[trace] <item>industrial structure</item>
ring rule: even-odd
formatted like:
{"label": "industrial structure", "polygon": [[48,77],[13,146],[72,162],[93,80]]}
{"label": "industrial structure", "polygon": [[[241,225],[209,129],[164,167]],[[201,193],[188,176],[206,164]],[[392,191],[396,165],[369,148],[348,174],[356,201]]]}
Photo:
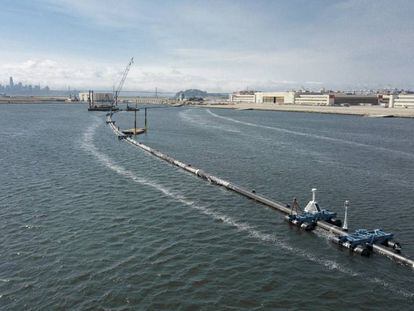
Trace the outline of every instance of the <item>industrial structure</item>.
{"label": "industrial structure", "polygon": [[[89,100],[96,102],[102,103],[104,102],[108,103],[112,103],[114,99],[114,97],[112,93],[100,92],[80,92],[79,95],[79,100],[83,102],[89,102]],[[92,96],[94,98],[89,98]]]}
{"label": "industrial structure", "polygon": [[118,106],[118,97],[121,91],[131,66],[133,63],[133,56],[129,62],[124,71],[121,79],[116,90],[112,93],[98,93],[100,92],[95,93],[92,89],[87,92],[79,93],[79,100],[82,101],[88,102],[88,111],[112,111],[119,110]]}
{"label": "industrial structure", "polygon": [[150,97],[142,96],[140,97],[134,97],[135,102],[139,104],[172,104],[177,102],[177,100],[165,97]]}
{"label": "industrial structure", "polygon": [[238,91],[240,92],[235,92],[230,94],[229,96],[229,100],[230,102],[249,103],[255,103],[256,101],[256,93],[258,93],[259,92],[251,91]]}
{"label": "industrial structure", "polygon": [[385,103],[388,108],[414,108],[414,94],[397,94],[395,95],[383,95],[383,99]]}
{"label": "industrial structure", "polygon": [[[375,94],[371,95],[362,95],[334,92],[308,92],[296,91],[274,92],[241,91],[230,94],[229,101],[231,102],[246,103],[271,103],[281,105],[297,105],[314,106],[355,105],[379,105],[384,96]],[[411,98],[414,106],[414,94]]]}

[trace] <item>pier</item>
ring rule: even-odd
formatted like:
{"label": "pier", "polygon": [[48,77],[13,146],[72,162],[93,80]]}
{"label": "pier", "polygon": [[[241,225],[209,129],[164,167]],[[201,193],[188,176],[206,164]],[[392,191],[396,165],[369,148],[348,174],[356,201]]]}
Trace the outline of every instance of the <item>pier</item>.
{"label": "pier", "polygon": [[[125,135],[123,131],[119,130],[112,118],[113,113],[108,113],[106,123],[109,124],[115,134],[121,139],[169,163],[197,176],[198,177],[207,181],[235,192],[241,195],[287,215],[291,214],[291,208],[282,203],[267,198],[247,189],[220,178],[210,174],[198,168],[175,159],[157,150],[143,144]],[[399,263],[410,267],[414,270],[414,260],[397,253],[382,245],[372,244],[372,250],[373,252],[391,259]],[[348,232],[339,227],[322,220],[317,220],[316,226],[336,236],[349,236]]]}

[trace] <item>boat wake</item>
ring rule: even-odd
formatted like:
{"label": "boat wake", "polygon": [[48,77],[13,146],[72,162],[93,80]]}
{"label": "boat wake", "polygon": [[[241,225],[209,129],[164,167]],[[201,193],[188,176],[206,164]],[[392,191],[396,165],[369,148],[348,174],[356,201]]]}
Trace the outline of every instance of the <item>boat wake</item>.
{"label": "boat wake", "polygon": [[283,128],[269,126],[242,121],[228,117],[222,116],[217,114],[213,112],[209,109],[206,111],[211,115],[217,118],[244,125],[258,128],[262,128],[276,131],[295,135],[300,136],[313,138],[332,142],[346,144],[365,148],[374,149],[380,151],[388,152],[396,154],[410,158],[414,158],[414,154],[407,152],[389,149],[381,147],[365,144],[347,140],[314,134],[290,130]]}
{"label": "boat wake", "polygon": [[[231,217],[198,204],[181,194],[171,190],[161,184],[139,176],[133,172],[114,162],[110,157],[103,153],[95,146],[93,142],[96,129],[100,126],[101,122],[96,122],[87,128],[83,135],[83,139],[81,145],[82,149],[93,155],[100,164],[122,176],[129,179],[138,184],[150,187],[158,191],[167,197],[176,200],[184,205],[194,209],[203,214],[209,216],[215,220],[236,228],[238,231],[246,233],[250,236],[261,241],[275,245],[281,249],[308,260],[314,263],[320,264],[329,270],[336,270],[351,276],[361,276],[361,274],[344,267],[338,263],[332,260],[324,259],[319,256],[312,254],[307,251],[293,247],[278,239],[276,235],[264,233],[259,231],[249,224],[244,222],[239,222]],[[389,289],[394,290],[391,285],[377,278],[372,278],[371,283],[380,284]],[[406,297],[413,297],[414,293],[408,293],[403,291],[397,290],[398,292]]]}
{"label": "boat wake", "polygon": [[216,129],[222,131],[233,133],[240,133],[240,130],[237,129],[233,127],[224,125],[219,123],[213,124],[209,122],[203,117],[199,115],[195,115],[190,113],[192,111],[196,111],[193,109],[186,109],[188,110],[180,111],[179,114],[180,118],[187,122],[196,126],[211,129]]}

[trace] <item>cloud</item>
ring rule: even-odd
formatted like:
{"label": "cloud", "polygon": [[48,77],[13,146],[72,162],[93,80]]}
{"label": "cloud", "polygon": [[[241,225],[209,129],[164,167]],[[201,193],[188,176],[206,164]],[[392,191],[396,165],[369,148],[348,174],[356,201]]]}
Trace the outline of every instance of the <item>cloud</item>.
{"label": "cloud", "polygon": [[[69,85],[73,85],[75,87],[84,87],[87,85],[93,84],[101,86],[105,85],[107,81],[115,76],[117,72],[113,68],[107,67],[102,67],[85,63],[77,63],[63,62],[51,59],[29,59],[22,62],[16,62],[0,63],[0,70],[7,76],[13,76],[16,81],[20,81],[29,84],[37,84],[48,85],[52,87],[63,88]],[[101,78],[105,76],[105,80]]]}
{"label": "cloud", "polygon": [[[6,77],[13,76],[16,81],[20,81],[26,84],[36,84],[47,85],[56,89],[66,89],[69,85],[71,88],[86,89],[90,88],[111,90],[120,80],[125,64],[118,66],[99,63],[90,63],[79,60],[37,59],[29,59],[21,62],[7,63],[0,63],[0,71],[4,73],[4,79],[3,83],[7,83]],[[300,85],[300,82],[284,80],[256,79],[230,75],[226,77],[221,77],[221,71],[208,70],[189,68],[172,68],[161,66],[141,66],[137,63],[131,69],[123,89],[130,90],[153,90],[157,88],[164,91],[176,91],[189,88],[201,88],[211,91],[217,91],[228,92],[234,90],[249,88],[266,89],[273,87],[285,88]]]}
{"label": "cloud", "polygon": [[86,1],[80,0],[62,0],[58,1],[52,0],[45,0],[40,3],[44,8],[58,14],[64,15],[77,18],[81,18],[89,22],[92,22],[100,26],[116,27],[119,28],[136,25],[137,19],[148,20],[144,14],[140,14],[140,10],[137,10],[137,2],[133,1],[127,1],[123,0],[119,1],[95,0],[90,0]]}
{"label": "cloud", "polygon": [[[45,15],[43,29],[21,29],[13,36],[6,35],[11,57],[5,57],[7,50],[0,51],[0,67],[5,75],[19,76],[23,80],[37,81],[61,87],[69,84],[74,86],[108,88],[117,83],[128,58],[134,54],[136,61],[124,86],[133,89],[152,89],[156,87],[172,90],[193,87],[231,91],[246,87],[262,89],[281,88],[295,88],[304,85],[314,88],[377,86],[391,85],[401,87],[414,87],[411,77],[414,67],[414,39],[412,41],[414,4],[409,1],[396,0],[392,2],[381,0],[374,1],[356,0],[332,1],[195,1],[143,1],[121,0],[116,1],[45,0],[36,2],[36,9],[39,13],[34,22],[38,24],[40,15]],[[17,16],[11,15],[11,19],[31,16],[20,9]],[[54,22],[49,26],[48,18]]]}

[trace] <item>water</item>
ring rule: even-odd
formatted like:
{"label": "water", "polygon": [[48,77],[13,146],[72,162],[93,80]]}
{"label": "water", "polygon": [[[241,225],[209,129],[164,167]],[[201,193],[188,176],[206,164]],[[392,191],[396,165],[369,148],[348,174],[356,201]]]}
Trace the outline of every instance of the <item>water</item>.
{"label": "water", "polygon": [[[0,228],[0,308],[7,310],[36,309],[202,309],[207,310],[228,309],[265,310],[284,309],[347,310],[351,308],[366,309],[410,309],[414,301],[413,271],[379,256],[364,258],[352,255],[331,244],[323,232],[304,233],[291,228],[283,221],[282,215],[233,193],[208,183],[163,162],[126,143],[118,141],[105,122],[104,113],[87,113],[85,107],[78,105],[0,105],[1,121]],[[320,205],[343,214],[342,201],[350,199],[350,227],[378,227],[394,232],[403,245],[404,253],[414,258],[413,173],[414,161],[413,119],[379,119],[345,116],[293,113],[176,108],[149,110],[149,132],[140,138],[144,143],[218,176],[282,202],[290,202],[295,195],[303,206],[309,200],[311,187],[317,187]],[[133,113],[121,112],[114,117],[118,125],[131,127]]]}

